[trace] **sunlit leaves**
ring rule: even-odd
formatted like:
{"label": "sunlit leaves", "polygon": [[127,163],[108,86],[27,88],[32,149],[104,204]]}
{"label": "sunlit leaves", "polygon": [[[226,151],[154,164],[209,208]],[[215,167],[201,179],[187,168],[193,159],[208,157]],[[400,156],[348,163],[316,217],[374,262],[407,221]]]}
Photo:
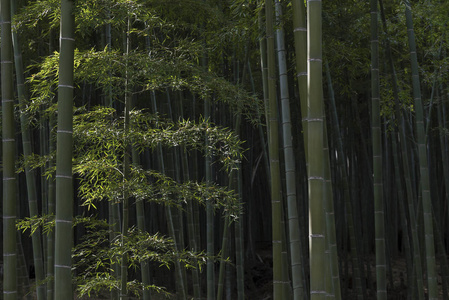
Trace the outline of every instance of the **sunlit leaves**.
{"label": "sunlit leaves", "polygon": [[[237,216],[240,208],[237,203],[234,192],[212,184],[192,182],[179,183],[171,178],[152,170],[145,170],[134,164],[131,168],[128,181],[123,180],[122,165],[126,139],[136,149],[141,151],[154,149],[159,146],[166,147],[173,147],[180,146],[201,151],[207,155],[215,157],[228,170],[234,169],[240,160],[242,151],[241,142],[236,135],[229,130],[213,125],[205,121],[197,124],[189,121],[181,121],[177,123],[162,120],[153,115],[140,111],[132,111],[129,134],[125,135],[123,128],[123,119],[117,117],[114,110],[110,108],[99,108],[76,115],[74,125],[75,153],[83,154],[76,157],[73,170],[80,181],[79,194],[85,206],[95,208],[95,202],[103,199],[117,202],[121,201],[124,192],[137,201],[150,201],[168,205],[180,206],[187,201],[196,201],[203,204],[206,199],[212,201],[217,208],[224,207],[228,216]],[[209,142],[205,143],[206,137]]]}
{"label": "sunlit leaves", "polygon": [[[128,78],[128,85],[139,87],[140,91],[164,90],[168,88],[176,90],[187,90],[203,98],[207,97],[226,103],[245,114],[251,119],[255,121],[257,108],[261,104],[257,99],[242,89],[224,79],[213,74],[181,57],[173,56],[181,53],[170,53],[153,51],[151,56],[143,52],[132,52],[127,58],[118,51],[96,51],[92,50],[75,52],[75,80],[78,84],[82,82],[94,84],[99,90],[108,90],[115,100],[123,100],[125,89],[125,77]],[[39,66],[40,70],[29,77],[32,93],[31,102],[28,108],[32,113],[38,111],[41,105],[52,100],[57,89],[58,67],[58,53],[46,58]],[[128,69],[125,68],[125,59],[127,59]]]}
{"label": "sunlit leaves", "polygon": [[[76,279],[78,286],[78,292],[82,295],[100,292],[106,290],[119,289],[119,284],[115,278],[111,276],[112,266],[126,252],[131,269],[139,266],[140,262],[144,261],[151,262],[158,266],[162,266],[170,268],[176,260],[180,260],[185,266],[192,266],[205,261],[205,255],[202,253],[196,253],[188,251],[178,251],[173,243],[172,239],[156,234],[152,235],[146,232],[140,231],[133,227],[123,237],[123,241],[119,239],[109,242],[109,237],[110,229],[107,224],[102,224],[93,218],[84,218],[83,224],[88,230],[87,234],[83,236],[83,242],[76,246],[73,254],[75,270],[79,275]],[[144,288],[149,289],[162,294],[169,295],[164,289],[155,285],[143,286],[140,282],[132,281],[128,283],[129,291],[138,296],[140,291]]]}

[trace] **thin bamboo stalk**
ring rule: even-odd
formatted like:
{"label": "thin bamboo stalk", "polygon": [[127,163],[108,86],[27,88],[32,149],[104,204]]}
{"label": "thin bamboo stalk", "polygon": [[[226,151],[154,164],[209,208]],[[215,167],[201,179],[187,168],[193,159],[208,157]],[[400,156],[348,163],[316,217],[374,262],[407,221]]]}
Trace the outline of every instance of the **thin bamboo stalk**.
{"label": "thin bamboo stalk", "polygon": [[[197,239],[197,234],[194,221],[194,209],[198,210],[198,207],[194,207],[193,201],[188,201],[187,206],[187,229],[190,247],[193,251],[198,252],[199,250]],[[195,265],[192,269],[193,291],[195,300],[200,300],[201,296],[201,290],[199,272],[199,266],[197,261],[195,259]],[[183,172],[182,176],[184,181],[190,181],[189,166],[189,162],[186,148],[185,147],[181,149],[181,167]],[[180,92],[180,98],[178,102],[178,105],[180,113],[180,117],[184,120],[184,116],[182,102],[183,101],[182,92]]]}
{"label": "thin bamboo stalk", "polygon": [[[46,276],[48,281],[47,286],[47,300],[54,300],[54,266],[55,244],[55,231],[51,230],[47,236],[47,271]],[[48,179],[47,208],[47,214],[51,216],[51,215],[55,216],[56,192],[56,185],[54,176]],[[52,153],[56,150],[55,140],[53,137],[54,135],[52,130],[55,126],[56,121],[54,115],[49,117],[48,125],[50,129],[49,132],[49,152]],[[50,168],[54,167],[56,161],[51,160],[48,165],[49,169]]]}
{"label": "thin bamboo stalk", "polygon": [[[128,72],[128,62],[126,62],[125,87],[125,98],[124,121],[124,134],[125,138],[124,145],[123,174],[123,181],[125,185],[130,176],[131,142],[128,137],[130,129],[130,112],[132,105],[132,101],[129,83]],[[126,236],[128,235],[129,223],[129,196],[125,186],[123,193],[122,206],[122,224],[121,239],[122,247],[124,247]],[[129,298],[127,285],[128,279],[128,259],[127,252],[124,251],[121,258],[120,297],[121,300]],[[128,16],[125,44],[125,51],[126,59],[129,59],[130,43],[130,19]]]}
{"label": "thin bamboo stalk", "polygon": [[[304,280],[302,270],[303,266],[302,261],[302,252],[300,234],[300,229],[297,205],[296,185],[295,158],[293,148],[293,140],[291,124],[290,109],[288,87],[286,52],[285,48],[284,33],[281,25],[276,31],[278,56],[278,63],[280,83],[280,95],[282,111],[282,120],[283,142],[285,166],[285,177],[286,187],[288,223],[289,241],[292,277],[293,299],[303,299],[304,295]],[[276,0],[275,5],[276,20],[280,24],[282,17],[282,9],[280,1]]]}
{"label": "thin bamboo stalk", "polygon": [[430,188],[426,139],[425,131],[423,107],[421,97],[421,92],[419,74],[415,39],[410,2],[407,0],[405,2],[405,11],[409,44],[411,62],[412,76],[413,96],[415,103],[415,119],[417,134],[418,150],[419,148],[420,182],[422,199],[424,223],[426,259],[427,273],[428,291],[429,299],[438,299],[437,273],[436,272],[434,231],[433,227],[432,210],[432,201],[430,193]]}
{"label": "thin bamboo stalk", "polygon": [[[120,214],[120,203],[114,200],[108,201],[108,219],[110,228],[109,241],[110,244],[114,243],[119,236],[121,231]],[[118,282],[120,280],[121,274],[120,263],[114,259],[111,268],[112,277]],[[112,47],[111,25],[109,22],[106,26],[105,31],[106,47],[107,51],[111,51]],[[105,92],[105,104],[112,108],[113,106],[113,101],[112,88],[108,86],[108,88]],[[119,300],[120,289],[116,288],[111,290],[110,294],[111,300]],[[110,13],[108,7],[108,18],[110,18]]]}
{"label": "thin bamboo stalk", "polygon": [[386,43],[386,54],[392,78],[393,93],[395,101],[395,119],[396,119],[399,137],[398,142],[398,149],[402,154],[399,162],[405,178],[405,185],[408,213],[410,220],[409,225],[411,228],[411,242],[413,250],[413,263],[415,271],[412,277],[416,279],[416,284],[412,285],[417,288],[417,292],[412,294],[415,298],[416,294],[420,300],[424,299],[424,289],[422,277],[423,276],[419,241],[417,227],[415,203],[416,195],[412,190],[411,177],[411,173],[409,163],[409,154],[406,143],[407,141],[405,130],[406,124],[405,117],[401,112],[399,105],[399,91],[397,78],[392,57],[390,43],[388,37],[387,25],[383,7],[383,0],[379,0],[382,23],[384,32],[387,36]]}
{"label": "thin bamboo stalk", "polygon": [[[44,263],[42,249],[41,229],[39,227],[32,236],[33,256],[33,260],[35,268],[36,288],[36,295],[38,300],[43,300],[46,296],[46,287],[44,281]],[[14,52],[14,58],[16,73],[17,91],[18,93],[19,103],[25,106],[27,99],[27,95],[24,76],[22,57],[17,31],[13,30],[12,33],[12,40]],[[27,191],[30,216],[34,217],[39,215],[38,210],[38,201],[36,183],[36,176],[35,171],[28,166],[25,166],[25,170]],[[20,123],[22,134],[22,143],[24,158],[25,160],[33,153],[31,141],[31,135],[28,124],[29,120],[29,115],[25,112],[20,113]],[[16,2],[11,0],[11,15],[14,15],[16,8]]]}
{"label": "thin bamboo stalk", "polygon": [[375,227],[376,266],[377,296],[377,300],[387,299],[386,272],[385,230],[382,176],[382,143],[380,121],[380,104],[379,51],[378,28],[378,0],[370,0],[371,8],[371,82],[372,120],[371,124],[372,128],[373,165],[374,203]]}
{"label": "thin bamboo stalk", "polygon": [[282,259],[282,225],[281,227],[282,213],[281,179],[280,170],[279,152],[278,119],[278,106],[276,96],[276,75],[275,64],[274,27],[273,16],[274,18],[273,4],[273,0],[265,0],[265,7],[266,27],[267,47],[268,87],[268,125],[269,135],[268,139],[269,147],[270,172],[271,188],[272,218],[272,234],[273,256],[273,294],[275,300],[285,299],[283,293],[284,289]]}
{"label": "thin bamboo stalk", "polygon": [[337,300],[341,299],[341,291],[338,261],[338,250],[336,234],[335,220],[334,201],[332,191],[331,168],[329,157],[329,150],[327,129],[324,125],[324,146],[323,150],[324,154],[324,175],[325,183],[324,188],[326,223],[326,237],[327,267],[326,286],[327,298],[331,298]]}
{"label": "thin bamboo stalk", "polygon": [[[174,263],[175,265],[175,271],[176,287],[179,299],[186,299],[186,293],[184,281],[183,277],[183,273],[179,259],[176,259]],[[171,236],[174,242],[176,249],[178,249],[178,244],[179,242],[176,235],[175,230],[174,222],[171,208],[168,204],[165,208],[165,211],[167,220],[166,220],[170,236]],[[160,165],[160,170],[163,174],[167,174],[167,170],[163,153],[162,147],[160,144],[157,149],[158,160]],[[153,90],[151,100],[152,104],[154,113],[158,113],[158,110],[156,100],[156,96]]]}
{"label": "thin bamboo stalk", "polygon": [[341,171],[341,174],[343,186],[343,192],[344,204],[346,215],[350,245],[350,250],[353,262],[355,288],[358,295],[362,296],[363,292],[361,280],[362,277],[361,272],[361,266],[359,254],[359,248],[356,237],[356,232],[354,222],[353,203],[352,205],[349,183],[348,168],[345,162],[346,155],[343,149],[343,143],[338,118],[332,81],[328,64],[326,62],[326,74],[328,85],[329,96],[331,107],[331,112],[332,128],[334,128],[337,139],[337,152],[338,154],[337,163]]}

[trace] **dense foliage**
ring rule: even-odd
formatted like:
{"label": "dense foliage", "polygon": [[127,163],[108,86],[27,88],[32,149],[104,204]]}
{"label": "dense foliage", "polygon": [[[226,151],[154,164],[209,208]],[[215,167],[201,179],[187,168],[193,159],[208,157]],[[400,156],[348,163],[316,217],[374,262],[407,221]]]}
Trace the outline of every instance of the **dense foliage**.
{"label": "dense foliage", "polygon": [[[368,299],[378,294],[373,258],[378,250],[375,214],[382,214],[387,229],[380,238],[385,241],[387,294],[393,300],[409,294],[414,299],[423,299],[428,287],[429,245],[435,245],[440,297],[449,299],[449,268],[446,257],[449,190],[447,110],[448,72],[447,1],[371,1],[378,9],[374,18],[369,1],[311,1],[284,1],[226,0],[78,0],[74,2],[75,38],[73,85],[73,149],[72,164],[75,201],[73,259],[73,283],[79,295],[149,299],[149,291],[169,297],[200,299],[205,294],[221,299],[224,293],[242,300],[245,288],[250,299],[262,299],[275,285],[275,299],[312,299],[310,287],[314,286],[309,267],[316,268],[308,249],[314,238],[326,236],[324,253],[337,258],[319,279],[334,271],[328,294],[338,294],[336,281],[341,283],[341,294],[334,297]],[[61,59],[58,35],[61,19],[60,0],[20,1],[12,23],[17,64],[16,75],[25,75],[25,86],[16,78],[19,102],[15,110],[17,129],[2,116],[2,125],[32,139],[18,143],[19,160],[15,163],[19,189],[18,227],[23,234],[27,229],[42,242],[43,257],[35,256],[24,238],[24,261],[46,273],[44,280],[35,286],[47,285],[48,300],[52,298],[55,213],[56,144],[58,128]],[[312,234],[306,223],[321,220],[321,234]],[[24,178],[36,184],[39,204],[31,204],[33,193]],[[313,75],[297,70],[300,62],[314,65]],[[376,105],[372,106],[373,90],[378,85],[379,117]],[[406,268],[393,274],[398,260],[404,259]],[[307,31],[320,32],[304,40],[299,35]],[[318,178],[323,186],[313,190],[309,184]],[[278,253],[265,254],[271,242]],[[317,12],[322,18],[318,25],[311,16]],[[302,21],[309,21],[309,28],[297,27]],[[416,40],[416,52],[409,48],[412,40]],[[378,43],[378,53],[373,57],[374,43]],[[373,156],[383,158],[377,167]],[[308,76],[308,83],[301,83],[301,76]],[[428,177],[429,188],[421,183]],[[372,69],[377,58],[378,68]]]}

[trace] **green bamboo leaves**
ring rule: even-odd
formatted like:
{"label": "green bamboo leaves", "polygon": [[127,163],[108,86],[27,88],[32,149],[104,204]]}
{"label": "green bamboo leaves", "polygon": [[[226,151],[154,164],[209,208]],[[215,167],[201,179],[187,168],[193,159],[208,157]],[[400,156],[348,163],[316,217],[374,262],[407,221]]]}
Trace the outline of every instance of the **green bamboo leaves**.
{"label": "green bamboo leaves", "polygon": [[73,218],[73,192],[72,169],[73,137],[72,139],[73,115],[73,79],[74,57],[74,32],[75,28],[73,12],[73,1],[61,0],[61,7],[60,55],[59,70],[58,99],[58,117],[56,167],[56,216],[55,239],[55,299],[73,299],[72,282],[72,259],[71,254],[73,243],[72,218]]}

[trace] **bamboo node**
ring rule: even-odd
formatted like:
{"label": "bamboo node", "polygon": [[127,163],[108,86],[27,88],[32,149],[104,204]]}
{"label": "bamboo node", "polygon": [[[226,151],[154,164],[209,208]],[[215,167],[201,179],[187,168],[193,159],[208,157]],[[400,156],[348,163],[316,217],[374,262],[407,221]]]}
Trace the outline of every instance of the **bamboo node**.
{"label": "bamboo node", "polygon": [[73,38],[61,36],[60,39],[61,40],[75,41],[75,39]]}
{"label": "bamboo node", "polygon": [[325,237],[324,234],[309,234],[309,237],[314,238],[324,238]]}
{"label": "bamboo node", "polygon": [[56,264],[53,266],[60,268],[70,269],[73,268],[69,265],[60,265]]}
{"label": "bamboo node", "polygon": [[57,133],[65,133],[72,134],[73,132],[74,131],[67,130],[63,130],[59,129],[61,130],[57,130]]}
{"label": "bamboo node", "polygon": [[74,88],[73,85],[67,85],[59,84],[58,87],[59,88],[63,87],[68,88],[74,89],[72,88]]}
{"label": "bamboo node", "polygon": [[307,28],[303,27],[298,27],[294,29],[294,32],[307,32]]}
{"label": "bamboo node", "polygon": [[323,118],[307,118],[307,121],[310,122],[323,122]]}
{"label": "bamboo node", "polygon": [[63,178],[72,179],[73,177],[69,175],[64,175],[58,174],[57,173],[56,178]]}

